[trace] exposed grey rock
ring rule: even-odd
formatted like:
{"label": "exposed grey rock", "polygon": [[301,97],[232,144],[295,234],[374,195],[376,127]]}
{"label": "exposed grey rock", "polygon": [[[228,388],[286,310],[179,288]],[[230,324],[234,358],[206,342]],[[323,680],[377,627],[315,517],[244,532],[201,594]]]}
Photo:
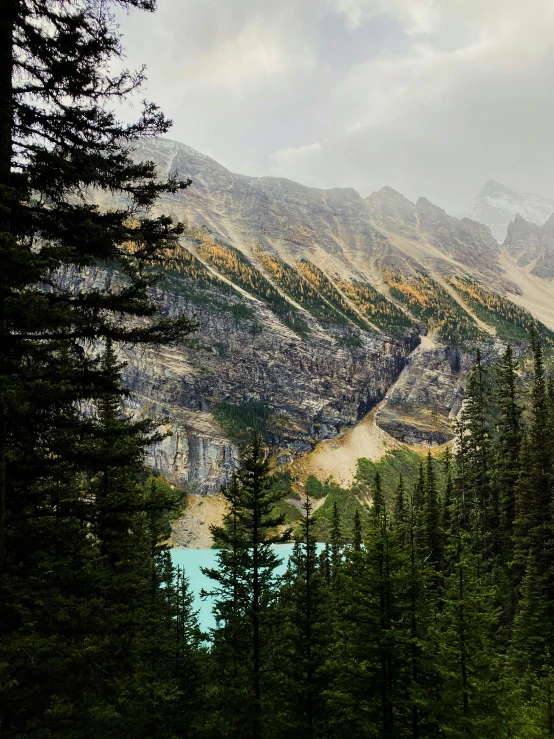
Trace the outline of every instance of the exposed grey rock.
{"label": "exposed grey rock", "polygon": [[471,268],[477,269],[482,273],[486,274],[491,272],[500,273],[501,269],[498,264],[498,246],[489,229],[481,224],[466,218],[459,220],[449,215],[442,209],[432,204],[425,198],[419,198],[416,204],[416,209],[420,229],[427,237],[430,243],[438,249],[449,254],[457,261]]}
{"label": "exposed grey rock", "polygon": [[377,413],[376,424],[399,440],[411,444],[442,444],[453,437],[453,424],[462,406],[465,382],[474,359],[469,353],[463,353],[452,347],[439,346],[431,349],[417,348],[412,354],[401,375]]}
{"label": "exposed grey rock", "polygon": [[[136,156],[155,160],[162,175],[174,172],[193,178],[193,185],[189,190],[161,199],[160,209],[195,226],[206,225],[224,239],[247,253],[255,244],[276,250],[285,260],[305,258],[317,261],[323,254],[338,272],[349,274],[365,273],[375,259],[398,268],[409,264],[425,268],[429,252],[428,245],[468,267],[490,275],[500,274],[498,263],[498,245],[487,227],[474,221],[456,219],[421,197],[416,205],[390,187],[385,187],[364,199],[352,188],[319,189],[307,187],[286,179],[267,177],[254,178],[232,173],[213,160],[178,142],[160,139],[141,143]],[[395,239],[398,235],[419,245],[419,264],[399,249]]]}
{"label": "exposed grey rock", "polygon": [[514,219],[508,226],[507,234],[504,246],[507,253],[517,261],[520,266],[524,267],[531,265],[530,272],[544,279],[554,279],[554,215],[549,218],[544,225],[537,225],[526,220],[517,214]]}
{"label": "exposed grey rock", "polygon": [[415,204],[390,187],[386,186],[380,190],[371,194],[366,200],[369,210],[369,214],[374,223],[388,231],[399,234],[418,241],[418,221]]}
{"label": "exposed grey rock", "polygon": [[[280,324],[268,308],[259,303],[252,303],[256,319],[237,322],[230,312],[215,310],[205,302],[198,303],[160,290],[158,297],[165,313],[171,315],[184,308],[199,318],[200,330],[181,347],[125,352],[125,380],[134,397],[134,409],[169,418],[175,435],[151,452],[154,465],[176,483],[188,482],[203,492],[210,492],[228,479],[236,458],[236,451],[209,414],[223,401],[238,403],[254,400],[266,402],[272,412],[273,444],[282,462],[312,449],[316,441],[333,436],[359,420],[380,401],[399,375],[418,340],[416,333],[397,340],[379,335],[361,335],[362,347],[345,349],[333,336],[322,334],[302,339]],[[217,290],[211,290],[212,298],[217,297]]]}

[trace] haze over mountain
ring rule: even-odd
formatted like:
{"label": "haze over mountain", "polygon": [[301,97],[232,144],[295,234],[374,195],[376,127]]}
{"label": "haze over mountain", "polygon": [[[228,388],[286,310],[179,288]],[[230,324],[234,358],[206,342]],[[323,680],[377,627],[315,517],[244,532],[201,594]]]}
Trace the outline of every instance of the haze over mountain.
{"label": "haze over mountain", "polygon": [[460,217],[467,217],[487,225],[491,230],[495,238],[501,243],[506,239],[508,225],[515,217],[519,216],[536,225],[543,225],[554,212],[554,200],[543,196],[520,192],[491,179],[485,185],[472,202],[460,212]]}
{"label": "haze over mountain", "polygon": [[[530,244],[499,246],[488,226],[466,217],[457,219],[422,197],[415,204],[387,185],[364,199],[352,188],[314,189],[283,178],[246,176],[232,173],[216,161],[179,142],[163,139],[142,142],[136,156],[156,162],[161,177],[177,172],[194,180],[190,189],[163,198],[156,208],[187,224],[175,268],[169,271],[159,298],[169,316],[182,307],[199,318],[200,330],[181,347],[127,355],[127,380],[134,393],[133,407],[168,416],[175,435],[153,451],[153,463],[176,481],[188,481],[204,492],[217,488],[230,474],[236,455],[236,419],[257,417],[270,435],[280,465],[311,451],[319,440],[331,439],[357,423],[374,407],[376,425],[392,442],[438,444],[452,437],[454,421],[462,405],[464,383],[478,345],[491,362],[508,340],[523,348],[533,311],[545,344],[554,346],[553,288],[545,272],[538,273],[535,262],[520,258]],[[543,262],[549,265],[550,251],[544,249]]]}

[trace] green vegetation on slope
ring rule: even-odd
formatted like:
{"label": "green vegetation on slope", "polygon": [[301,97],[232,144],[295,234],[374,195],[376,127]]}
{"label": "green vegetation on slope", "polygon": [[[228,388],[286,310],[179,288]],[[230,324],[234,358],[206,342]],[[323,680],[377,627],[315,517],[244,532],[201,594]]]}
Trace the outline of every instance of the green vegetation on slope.
{"label": "green vegetation on slope", "polygon": [[373,331],[368,324],[358,313],[351,308],[335,286],[322,270],[307,260],[298,261],[298,267],[305,279],[334,307],[353,323],[365,331]]}
{"label": "green vegetation on slope", "polygon": [[329,542],[334,505],[337,506],[346,539],[351,538],[353,530],[355,510],[359,508],[363,517],[366,517],[371,504],[373,483],[378,470],[383,481],[383,491],[388,502],[392,502],[401,475],[405,484],[409,490],[417,477],[422,458],[418,453],[406,447],[387,453],[381,460],[374,462],[365,458],[359,458],[357,465],[357,471],[353,485],[349,488],[343,488],[330,477],[325,481],[320,481],[312,475],[307,479],[306,488],[312,497],[325,497],[325,503],[313,514],[316,534],[319,541]]}
{"label": "green vegetation on slope", "polygon": [[303,276],[302,272],[292,267],[276,257],[265,252],[259,252],[260,260],[277,284],[298,303],[312,314],[319,321],[344,325],[348,325],[349,321],[340,309],[323,298],[321,294],[311,282]]}
{"label": "green vegetation on slope", "polygon": [[540,339],[547,348],[554,348],[554,332],[549,329],[542,323],[534,319],[530,312],[484,287],[474,280],[468,277],[458,277],[450,280],[451,284],[480,319],[495,328],[498,337],[507,341],[514,340],[527,341],[531,324],[535,324]]}
{"label": "green vegetation on slope", "polygon": [[427,323],[432,331],[436,330],[441,341],[457,346],[462,346],[480,339],[486,338],[471,317],[446,290],[428,276],[420,272],[414,272],[407,276],[389,268],[383,275],[392,295],[407,306],[415,317]]}
{"label": "green vegetation on slope", "polygon": [[300,335],[306,334],[309,328],[298,312],[275,288],[243,254],[233,247],[221,243],[206,234],[197,246],[199,254],[218,271],[234,283],[259,299],[267,303],[273,312],[287,325]]}
{"label": "green vegetation on slope", "polygon": [[[208,269],[204,264],[181,243],[172,252],[168,262],[164,267],[161,285],[171,293],[183,298],[194,306],[216,314],[231,313],[236,324],[248,321],[255,330],[259,327],[251,301],[244,297],[239,290]],[[194,239],[196,244],[202,243],[199,239]]]}
{"label": "green vegetation on slope", "polygon": [[[166,280],[170,279],[173,285],[175,281],[175,277],[185,277],[191,279],[198,287],[204,287],[217,286],[218,289],[230,292],[235,292],[231,286],[212,272],[190,251],[182,243],[172,251],[169,263],[165,266],[166,276]],[[202,242],[198,240],[194,240],[197,245]]]}
{"label": "green vegetation on slope", "polygon": [[360,281],[341,281],[337,284],[341,290],[373,324],[383,331],[398,336],[406,332],[411,327],[412,322],[406,314],[392,302],[388,300],[371,285]]}
{"label": "green vegetation on slope", "polygon": [[268,423],[270,416],[270,409],[265,403],[256,401],[250,401],[243,403],[235,403],[223,402],[217,405],[213,412],[213,416],[233,443],[240,445],[247,443],[256,435],[260,435],[264,440],[268,440]]}

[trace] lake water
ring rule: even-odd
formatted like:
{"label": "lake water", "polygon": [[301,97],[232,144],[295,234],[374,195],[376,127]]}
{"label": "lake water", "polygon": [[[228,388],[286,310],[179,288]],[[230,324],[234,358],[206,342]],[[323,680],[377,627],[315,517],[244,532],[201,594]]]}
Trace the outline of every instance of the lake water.
{"label": "lake water", "polygon": [[[199,595],[202,589],[209,590],[213,587],[214,583],[201,572],[201,567],[217,567],[217,549],[171,549],[172,560],[175,567],[180,566],[185,572],[190,581],[190,587],[195,596],[195,606],[199,613],[199,619],[202,630],[206,631],[215,626],[215,620],[212,614],[212,603],[210,599],[202,600]],[[293,548],[293,543],[279,544],[274,546],[282,560],[281,565],[276,569],[276,573],[281,575],[285,573],[287,562]]]}

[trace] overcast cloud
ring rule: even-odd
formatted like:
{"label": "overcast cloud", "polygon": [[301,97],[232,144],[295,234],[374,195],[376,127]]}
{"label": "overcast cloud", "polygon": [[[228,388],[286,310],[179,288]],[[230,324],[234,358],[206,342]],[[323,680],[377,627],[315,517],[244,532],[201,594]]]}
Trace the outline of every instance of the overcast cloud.
{"label": "overcast cloud", "polygon": [[387,183],[414,200],[421,194],[453,213],[468,202],[488,179],[495,179],[521,190],[553,196],[554,66],[554,3],[550,0],[216,0],[160,0],[157,14],[133,13],[120,19],[129,66],[148,65],[147,96],[159,103],[175,123],[170,136],[212,156],[233,171],[247,174],[284,176],[315,187],[355,187],[364,197]]}

